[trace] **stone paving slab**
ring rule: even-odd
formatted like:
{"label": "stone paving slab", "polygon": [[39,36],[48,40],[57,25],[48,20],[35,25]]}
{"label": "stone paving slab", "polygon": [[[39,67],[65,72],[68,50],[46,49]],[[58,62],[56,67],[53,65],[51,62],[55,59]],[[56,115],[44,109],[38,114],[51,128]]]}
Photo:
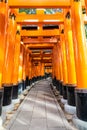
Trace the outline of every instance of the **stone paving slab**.
{"label": "stone paving slab", "polygon": [[63,113],[51,89],[48,81],[47,80],[43,80],[43,81],[38,82],[30,91],[18,109],[16,113],[12,119],[11,120],[11,121],[6,128],[8,129],[6,130],[73,130],[65,118]]}

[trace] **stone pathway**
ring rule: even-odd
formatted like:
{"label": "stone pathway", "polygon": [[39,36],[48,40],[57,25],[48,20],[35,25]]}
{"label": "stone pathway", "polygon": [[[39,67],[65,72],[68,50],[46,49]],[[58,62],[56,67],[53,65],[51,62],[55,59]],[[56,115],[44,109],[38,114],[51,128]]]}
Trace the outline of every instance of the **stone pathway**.
{"label": "stone pathway", "polygon": [[64,115],[59,105],[56,100],[54,95],[51,89],[48,81],[47,80],[43,80],[43,81],[38,82],[30,91],[29,93],[24,100],[18,109],[16,113],[12,119],[7,127],[8,130],[75,130],[70,127],[68,123],[64,116]]}

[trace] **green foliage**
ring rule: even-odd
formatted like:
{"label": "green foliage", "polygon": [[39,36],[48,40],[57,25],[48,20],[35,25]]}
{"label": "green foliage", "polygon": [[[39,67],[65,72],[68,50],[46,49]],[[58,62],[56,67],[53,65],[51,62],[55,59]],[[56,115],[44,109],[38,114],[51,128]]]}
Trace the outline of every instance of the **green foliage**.
{"label": "green foliage", "polygon": [[19,13],[24,12],[27,14],[36,14],[36,9],[31,9],[21,8],[20,10],[19,8]]}
{"label": "green foliage", "polygon": [[45,9],[45,14],[55,14],[57,12],[62,12],[62,9],[58,8],[59,9]]}
{"label": "green foliage", "polygon": [[87,24],[85,24],[85,28],[86,38],[87,40]]}
{"label": "green foliage", "polygon": [[[20,8],[19,11],[19,13],[24,12],[27,14],[36,14],[36,9],[32,9]],[[62,9],[45,9],[44,13],[47,14],[55,14],[57,12],[62,12]]]}

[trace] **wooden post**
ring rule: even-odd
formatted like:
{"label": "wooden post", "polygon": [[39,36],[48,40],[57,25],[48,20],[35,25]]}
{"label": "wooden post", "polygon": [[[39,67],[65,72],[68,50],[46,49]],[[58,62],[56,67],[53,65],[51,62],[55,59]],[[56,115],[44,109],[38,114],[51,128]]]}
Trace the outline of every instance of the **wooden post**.
{"label": "wooden post", "polygon": [[22,43],[20,46],[20,53],[19,60],[19,64],[18,77],[18,83],[19,81],[18,88],[18,92],[20,95],[23,89],[23,59],[24,47]]}
{"label": "wooden post", "polygon": [[20,32],[21,28],[20,25],[17,25],[16,37],[15,44],[14,58],[13,72],[12,75],[13,79],[12,77],[13,86],[12,99],[17,99],[18,97],[18,73],[19,63],[20,49],[20,37],[21,39]]}
{"label": "wooden post", "polygon": [[64,25],[61,25],[60,28],[60,38],[61,46],[62,60],[62,65],[63,79],[63,85],[62,89],[63,93],[63,98],[66,99],[67,99],[67,88],[68,80],[67,67],[66,54],[65,42],[64,29]]}
{"label": "wooden post", "polygon": [[[76,65],[76,72],[77,80],[76,95],[76,105],[77,117],[82,120],[85,121],[87,121],[87,110],[86,112],[87,104],[87,78],[86,80],[87,74],[87,46],[85,34],[84,25],[84,20],[82,14],[82,9],[81,0],[76,0],[78,1],[72,0],[71,3],[72,7],[71,5],[72,20],[72,24],[73,36],[73,40],[75,45],[74,46],[75,53]],[[74,27],[75,25],[75,29]],[[84,104],[86,105],[83,105]]]}
{"label": "wooden post", "polygon": [[57,65],[56,69],[57,67],[56,73],[57,71],[57,89],[60,90],[60,66],[59,57],[58,48],[58,44],[57,42],[56,49],[56,67]]}
{"label": "wooden post", "polygon": [[76,80],[76,75],[75,66],[74,51],[73,44],[72,33],[71,22],[71,18],[70,11],[69,10],[65,10],[64,15],[65,16],[64,21],[65,39],[66,48],[67,62],[67,66],[68,78],[67,93],[67,100],[69,105],[74,106],[75,106],[75,94]]}
{"label": "wooden post", "polygon": [[26,61],[25,65],[26,65],[25,69],[26,73],[26,87],[30,85],[29,76],[29,57],[30,59],[29,55],[29,51],[27,47],[26,50],[26,54],[27,52],[26,57]]}
{"label": "wooden post", "polygon": [[63,84],[63,72],[62,59],[62,53],[61,42],[59,40],[58,45],[58,52],[59,64],[59,71],[60,75],[59,88],[60,94],[63,95],[63,90],[62,92],[63,88],[62,90]]}
{"label": "wooden post", "polygon": [[[31,65],[31,58],[29,55],[29,75],[28,73],[29,79],[29,85],[31,85],[31,81],[32,77],[31,76],[31,68],[32,70]],[[28,54],[30,55],[30,53]]]}
{"label": "wooden post", "polygon": [[25,45],[22,47],[24,47],[23,58],[23,90],[27,89],[26,88],[26,67],[27,61],[26,63],[27,59],[27,51]]}
{"label": "wooden post", "polygon": [[58,62],[56,62],[57,58],[56,60],[57,56],[56,45],[54,45],[53,52],[53,60],[52,58],[53,66],[53,85],[57,87],[56,81],[58,80],[58,69],[60,68],[57,68],[58,63],[57,65]]}
{"label": "wooden post", "polygon": [[0,1],[0,115],[1,117],[2,109],[2,104],[3,90],[2,83],[3,69],[4,61],[5,51],[6,43],[7,29],[8,15],[8,4]]}
{"label": "wooden post", "polygon": [[86,12],[87,15],[87,0],[85,0]]}
{"label": "wooden post", "polygon": [[12,75],[14,63],[14,53],[15,49],[13,48],[15,48],[15,44],[16,30],[16,25],[15,16],[12,14],[9,15],[8,23],[7,38],[6,45],[5,56],[3,68],[3,75],[2,80],[4,89],[4,93],[3,104],[5,106],[11,104],[12,96],[12,88],[13,84],[12,79],[13,78]]}

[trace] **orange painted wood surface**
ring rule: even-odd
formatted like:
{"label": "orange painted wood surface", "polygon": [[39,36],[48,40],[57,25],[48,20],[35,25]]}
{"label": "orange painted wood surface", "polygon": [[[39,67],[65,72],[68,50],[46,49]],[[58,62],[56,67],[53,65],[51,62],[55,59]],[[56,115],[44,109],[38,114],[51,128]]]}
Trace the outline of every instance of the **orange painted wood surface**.
{"label": "orange painted wood surface", "polygon": [[[68,84],[75,84],[76,86],[76,77],[75,62],[74,53],[73,42],[72,35],[71,22],[71,18],[65,18],[64,26],[65,32],[65,40],[66,50],[67,60],[67,64],[68,78]],[[64,11],[67,12],[67,11],[68,10]]]}
{"label": "orange painted wood surface", "polygon": [[39,25],[37,24],[56,24],[56,25],[60,24],[64,22],[63,15],[63,13],[59,13],[53,14],[49,15],[51,14],[45,15],[47,14],[33,14],[35,15],[30,14],[32,15],[28,14],[21,13],[17,15],[17,20],[16,18],[17,22],[18,23],[23,25],[30,24],[32,25],[33,24],[37,25],[35,24]]}
{"label": "orange painted wood surface", "polygon": [[[60,40],[61,40],[61,53],[62,53],[62,72],[63,72],[63,83],[65,85],[65,84],[68,84],[67,61],[66,60],[65,36],[64,36],[64,33],[62,32],[61,31],[63,31],[64,30],[64,27],[63,28],[61,27],[60,33],[62,34],[60,35]],[[62,25],[61,25],[62,26]],[[63,29],[63,30],[62,29]]]}
{"label": "orange painted wood surface", "polygon": [[[87,74],[87,46],[85,34],[84,25],[84,20],[81,12],[82,10],[82,6],[80,1],[76,2],[73,2],[73,8],[72,8],[74,13],[73,16],[75,27],[75,31],[74,29],[75,34],[72,35],[75,37],[76,41],[75,54],[76,52],[75,57],[76,55],[76,61],[77,77],[77,88],[80,89],[87,89],[87,80],[86,82],[87,78],[86,80]],[[78,11],[75,11],[76,10]]]}
{"label": "orange painted wood surface", "polygon": [[3,70],[3,83],[8,84],[12,83],[12,77],[13,79],[12,75],[14,62],[14,58],[15,44],[16,30],[16,22],[13,17],[11,19],[10,17],[8,23],[7,38],[6,45],[5,56]]}
{"label": "orange painted wood surface", "polygon": [[7,29],[8,13],[8,5],[6,3],[2,2],[0,2],[0,88],[2,85],[2,81],[3,71],[4,59],[5,53],[6,43]]}
{"label": "orange painted wood surface", "polygon": [[22,8],[56,8],[61,7],[59,8],[64,7],[70,7],[70,0],[50,0],[52,1],[48,0],[40,0],[42,1],[38,0],[14,0],[16,1],[9,0],[8,2],[10,7],[12,7],[19,8],[17,7]]}
{"label": "orange painted wood surface", "polygon": [[23,57],[24,49],[22,44],[21,43],[20,50],[19,63],[19,67],[18,76],[18,80],[20,83],[23,79]]}
{"label": "orange painted wood surface", "polygon": [[28,31],[24,30],[21,31],[21,36],[32,36],[30,37],[37,36],[59,36],[59,30],[57,29],[53,30],[49,30],[51,31],[47,30],[39,30],[35,31],[37,30],[32,31]]}
{"label": "orange painted wood surface", "polygon": [[[15,84],[19,83],[18,82],[18,73],[19,63],[20,49],[20,37],[21,39],[20,34],[17,34],[16,32],[16,36],[15,47],[14,58],[14,62],[13,73],[12,78],[13,76],[12,82]],[[17,31],[20,31],[20,25],[17,25]]]}

